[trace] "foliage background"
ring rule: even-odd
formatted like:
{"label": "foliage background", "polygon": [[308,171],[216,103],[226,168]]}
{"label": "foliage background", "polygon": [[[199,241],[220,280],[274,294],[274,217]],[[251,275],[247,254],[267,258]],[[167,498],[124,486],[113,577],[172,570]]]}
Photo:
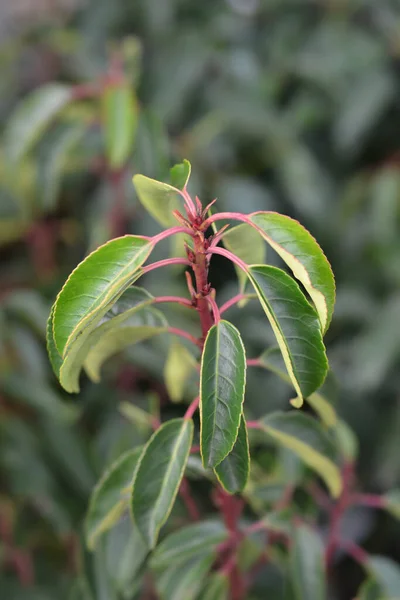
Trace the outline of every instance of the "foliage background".
{"label": "foliage background", "polygon": [[[206,202],[217,196],[219,210],[275,210],[298,218],[318,239],[332,264],[337,281],[338,297],[334,319],[326,339],[335,381],[331,393],[339,414],[355,429],[360,445],[359,473],[363,489],[380,493],[400,484],[399,442],[400,430],[399,366],[400,342],[400,240],[399,107],[400,6],[396,0],[206,0],[66,1],[0,2],[0,122],[3,133],[0,149],[0,538],[0,586],[8,600],[71,598],[82,559],[79,538],[89,492],[105,465],[148,433],[129,418],[128,402],[150,410],[158,396],[164,417],[180,414],[180,409],[169,405],[161,376],[167,349],[162,339],[126,352],[124,363],[110,360],[100,386],[85,381],[80,396],[69,398],[57,387],[45,354],[44,329],[50,304],[69,272],[89,249],[121,231],[143,234],[157,233],[157,227],[138,205],[130,179],[136,171],[162,180],[173,162],[186,157],[193,163],[192,190]],[[140,121],[130,162],[117,181],[104,167],[101,116],[96,101],[76,100],[63,121],[46,132],[20,162],[8,162],[17,140],[10,136],[9,122],[17,107],[37,86],[56,81],[77,85],[95,81],[107,71],[114,48],[122,49],[125,65],[140,104]],[[399,525],[383,513],[360,508],[345,524],[346,534],[372,552],[400,558]],[[248,412],[255,417],[287,405],[287,390],[273,376],[257,371],[249,376]],[[259,309],[250,304],[244,313],[232,311],[232,318],[242,331],[251,357],[264,349],[270,334]],[[332,599],[354,598],[361,576],[359,568],[343,556],[331,589]],[[86,557],[100,598],[114,598],[108,590],[115,570],[112,548],[105,557]],[[210,277],[224,300],[237,290],[234,275],[217,256]],[[155,292],[184,293],[180,269],[148,278],[148,286]],[[57,152],[64,131],[77,126],[81,133],[73,150]],[[210,507],[206,489],[193,485],[204,510]],[[179,504],[172,517],[177,523],[185,517]],[[267,572],[264,589],[274,589]]]}

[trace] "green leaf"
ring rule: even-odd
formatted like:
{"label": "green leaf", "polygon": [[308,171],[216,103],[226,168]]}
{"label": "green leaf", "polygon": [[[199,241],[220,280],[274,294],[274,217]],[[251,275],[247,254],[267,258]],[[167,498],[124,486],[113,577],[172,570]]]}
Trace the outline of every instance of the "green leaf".
{"label": "green leaf", "polygon": [[324,548],[319,535],[306,525],[301,525],[294,528],[290,556],[290,569],[296,600],[326,600],[327,595],[325,570],[324,561]]}
{"label": "green leaf", "polygon": [[167,324],[163,316],[159,311],[148,307],[154,298],[143,289],[134,287],[126,290],[114,306],[104,315],[102,324],[80,336],[67,355],[60,368],[59,379],[62,386],[70,393],[79,391],[79,378],[82,367],[84,366],[89,376],[97,383],[100,379],[100,371],[102,363],[112,354],[125,347],[143,340],[165,331]]}
{"label": "green leaf", "polygon": [[381,600],[393,600],[399,598],[400,586],[400,567],[394,560],[381,556],[376,555],[368,557],[370,558],[366,566],[371,575],[381,588],[382,592],[385,595],[379,599]]}
{"label": "green leaf", "polygon": [[155,547],[160,529],[167,519],[172,509],[182,479],[192,443],[193,433],[193,424],[192,420],[172,419],[160,427],[153,435],[143,450],[133,484],[131,504],[133,519],[142,536],[151,548]]}
{"label": "green leaf", "polygon": [[101,367],[108,358],[127,347],[168,331],[168,324],[163,314],[159,311],[151,307],[145,307],[128,316],[129,311],[118,316],[97,328],[88,339],[88,345],[91,345],[84,362],[84,367],[89,377],[95,382],[99,382]]}
{"label": "green leaf", "polygon": [[205,520],[200,523],[196,523],[183,528],[173,533],[164,539],[154,552],[151,561],[151,567],[156,570],[160,570],[179,563],[185,562],[193,556],[199,555],[208,550],[213,551],[220,544],[228,538],[228,533],[223,523],[219,521],[211,520]]}
{"label": "green leaf", "polygon": [[390,491],[383,496],[383,499],[385,503],[385,507],[388,512],[395,518],[400,520],[400,489],[395,489]]}
{"label": "green leaf", "polygon": [[209,552],[202,555],[193,557],[184,563],[180,563],[171,567],[160,574],[156,574],[156,587],[161,600],[196,600],[207,574],[216,558],[214,553]]}
{"label": "green leaf", "polygon": [[259,212],[250,215],[250,219],[259,229],[260,233],[291,269],[294,275],[304,286],[315,304],[322,326],[324,333],[328,327],[332,317],[335,300],[335,283],[331,267],[322,250],[311,234],[299,223],[289,217],[272,212]]}
{"label": "green leaf", "polygon": [[85,522],[85,532],[87,544],[90,549],[94,549],[96,542],[101,535],[115,524],[119,520],[129,503],[129,497],[126,490],[133,480],[134,473],[141,455],[142,448],[135,448],[124,453],[108,468],[93,490],[91,497],[88,511]]}
{"label": "green leaf", "polygon": [[234,445],[231,451],[214,470],[219,481],[225,490],[231,494],[234,494],[243,491],[248,480],[250,467],[250,460],[247,431],[245,420],[242,414],[238,435]]}
{"label": "green leaf", "polygon": [[263,418],[260,422],[261,428],[279,444],[291,450],[303,460],[307,465],[318,473],[325,482],[333,497],[339,496],[342,486],[340,471],[336,463],[337,457],[335,447],[331,439],[318,422],[312,417],[296,411],[287,413],[276,412]]}
{"label": "green leaf", "polygon": [[104,130],[106,153],[109,165],[112,169],[117,170],[121,168],[128,160],[133,150],[133,146],[138,120],[138,107],[136,98],[132,89],[128,83],[123,82],[116,84],[108,85],[106,88],[102,97],[102,117]]}
{"label": "green leaf", "polygon": [[362,585],[358,591],[356,600],[382,600],[382,592],[380,586],[372,579],[367,579]]}
{"label": "green leaf", "polygon": [[338,419],[334,430],[336,441],[337,447],[339,448],[342,455],[346,461],[354,462],[357,458],[359,451],[359,447],[358,440],[355,433],[345,421]]}
{"label": "green leaf", "polygon": [[73,126],[69,125],[61,127],[56,133],[55,139],[50,143],[46,144],[44,149],[39,152],[39,160],[37,192],[40,198],[39,204],[44,211],[49,211],[55,208],[59,195],[63,172],[67,159],[80,138],[83,134],[82,125],[78,124]]}
{"label": "green leaf", "polygon": [[41,87],[33,92],[26,98],[20,102],[9,120],[5,133],[5,141],[4,146],[12,162],[19,162],[40,137],[45,129],[56,116],[66,105],[72,99],[72,92],[70,87],[59,83],[52,83]]}
{"label": "green leaf", "polygon": [[187,348],[178,342],[174,342],[170,346],[164,370],[164,381],[171,401],[177,403],[181,402],[184,398],[186,385],[191,374],[196,366],[197,362],[193,356]]}
{"label": "green leaf", "polygon": [[191,165],[188,160],[184,159],[183,162],[175,165],[170,169],[170,175],[171,185],[175,188],[182,190],[186,188],[190,177],[191,171]]}
{"label": "green leaf", "polygon": [[59,353],[57,349],[54,341],[53,332],[53,322],[54,310],[55,306],[53,305],[47,322],[46,331],[46,340],[47,350],[50,361],[53,371],[57,378],[59,378],[61,365],[62,365],[62,358]]}
{"label": "green leaf", "polygon": [[[318,392],[315,392],[307,397],[306,401],[310,404],[321,420],[326,426],[330,428],[335,426],[338,421],[336,411],[324,395]],[[259,357],[260,365],[264,368],[277,375],[282,380],[289,384],[292,382],[284,369],[285,367],[282,355],[279,348],[274,347],[267,350]]]}
{"label": "green leaf", "polygon": [[252,266],[249,271],[249,275],[264,310],[269,320],[282,353],[286,368],[297,394],[297,399],[291,402],[297,407],[301,407],[304,398],[312,394],[322,385],[328,370],[328,364],[323,343],[319,319],[314,309],[309,303],[295,281],[280,269],[270,266]]}
{"label": "green leaf", "polygon": [[209,576],[207,583],[203,591],[199,597],[199,600],[229,600],[230,591],[229,580],[228,576],[222,573],[217,572]]}
{"label": "green leaf", "polygon": [[155,220],[164,227],[170,227],[178,223],[172,213],[173,211],[182,209],[183,203],[180,197],[181,193],[179,189],[168,184],[160,182],[140,174],[133,176],[133,181],[139,200],[146,209]]}
{"label": "green leaf", "polygon": [[70,275],[56,299],[53,320],[53,334],[56,347],[64,359],[74,341],[88,329],[92,329],[122,294],[137,278],[140,267],[148,257],[152,249],[152,244],[145,238],[129,235],[112,240],[98,248],[82,261]]}
{"label": "green leaf", "polygon": [[200,412],[201,424],[200,439],[202,460],[205,467],[216,467],[231,451],[237,438],[241,419],[244,398],[246,378],[246,355],[239,331],[230,323],[223,320],[211,328],[207,336],[204,347],[201,364],[200,387]]}
{"label": "green leaf", "polygon": [[[226,248],[232,252],[247,264],[255,264],[264,263],[266,259],[266,246],[255,229],[245,223],[228,230],[223,236],[223,241]],[[235,265],[241,293],[245,291],[247,280],[247,275],[240,268]]]}

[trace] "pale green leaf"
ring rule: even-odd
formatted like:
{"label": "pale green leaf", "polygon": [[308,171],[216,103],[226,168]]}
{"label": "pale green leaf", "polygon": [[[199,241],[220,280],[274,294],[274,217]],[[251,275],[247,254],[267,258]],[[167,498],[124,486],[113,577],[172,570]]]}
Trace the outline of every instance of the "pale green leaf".
{"label": "pale green leaf", "polygon": [[106,153],[109,165],[114,170],[120,169],[127,161],[132,153],[138,118],[138,104],[131,86],[125,82],[107,86],[103,94],[101,103],[105,142]]}
{"label": "pale green leaf", "polygon": [[183,400],[185,393],[186,385],[190,376],[197,364],[196,360],[186,347],[178,342],[173,342],[170,347],[164,369],[164,380],[170,398],[172,402],[178,403]]}
{"label": "pale green leaf", "polygon": [[269,320],[282,354],[286,368],[297,394],[297,398],[293,404],[298,407],[302,404],[303,398],[309,396],[321,386],[327,374],[328,366],[319,320],[316,312],[307,300],[296,282],[282,270],[271,266],[252,266],[249,270],[249,276],[265,312]]}
{"label": "pale green leaf", "polygon": [[151,548],[155,548],[160,529],[167,519],[172,509],[182,479],[192,443],[193,433],[193,424],[192,420],[174,419],[163,424],[153,435],[145,447],[141,456],[132,489],[131,507],[133,519],[142,536]]}
{"label": "pale green leaf", "polygon": [[8,122],[5,134],[5,147],[10,158],[14,162],[18,162],[31,148],[40,137],[46,128],[50,123],[72,98],[72,91],[70,87],[59,83],[52,83],[43,86],[33,92],[19,103]]}
{"label": "pale green leaf", "polygon": [[263,418],[260,422],[261,428],[274,440],[279,444],[291,450],[297,455],[312,469],[317,472],[324,481],[334,497],[338,497],[341,491],[342,485],[340,470],[336,463],[337,459],[336,450],[332,440],[317,421],[308,415],[296,411],[287,413],[273,413]]}
{"label": "pale green leaf", "polygon": [[400,566],[393,560],[383,556],[373,555],[375,556],[370,556],[366,567],[370,574],[380,587],[382,591],[383,595],[379,600],[398,600],[400,597]]}
{"label": "pale green leaf", "polygon": [[175,188],[182,190],[186,188],[190,177],[191,171],[191,166],[190,162],[186,159],[184,159],[183,162],[175,165],[170,169],[170,175],[171,185]]}
{"label": "pale green leaf", "polygon": [[133,182],[139,199],[142,204],[155,220],[164,227],[170,227],[178,223],[172,214],[174,210],[181,210],[183,206],[183,201],[180,197],[181,193],[179,189],[172,186],[138,174],[133,177]]}
{"label": "pale green leaf", "polygon": [[304,286],[315,304],[322,326],[323,332],[327,329],[331,320],[335,301],[335,283],[331,267],[322,250],[314,238],[301,224],[287,216],[272,212],[260,212],[250,215],[250,219],[257,227],[260,233],[291,269],[294,275]]}
{"label": "pale green leaf", "polygon": [[326,578],[324,560],[324,548],[321,540],[318,534],[307,525],[300,525],[294,528],[290,556],[290,569],[294,592],[297,600],[326,600],[327,594]]}
{"label": "pale green leaf", "polygon": [[[237,256],[247,264],[263,264],[266,259],[266,246],[259,234],[252,226],[244,223],[226,231],[223,237],[223,242],[226,248]],[[245,291],[247,280],[247,275],[240,268],[235,265],[241,293]]]}
{"label": "pale green leaf", "polygon": [[231,451],[237,438],[242,412],[246,379],[246,355],[239,331],[230,323],[226,321],[221,321],[210,329],[205,342],[201,364],[200,387],[200,407],[201,429],[200,433],[201,453],[204,467],[216,467]]}
{"label": "pale green leaf", "polygon": [[383,497],[385,503],[385,507],[388,512],[395,518],[400,520],[400,489],[395,489],[386,493]]}
{"label": "pale green leaf", "polygon": [[156,574],[156,587],[159,594],[160,600],[194,600],[197,598],[207,574],[211,567],[216,557],[212,552],[206,552],[201,555],[193,557],[184,563],[180,563],[171,567],[160,574]]}
{"label": "pale green leaf", "polygon": [[135,448],[124,453],[108,468],[93,490],[91,497],[88,511],[85,522],[85,531],[87,543],[89,548],[93,549],[97,540],[102,534],[113,526],[119,519],[128,506],[129,502],[129,497],[125,490],[131,483],[143,448]]}
{"label": "pale green leaf", "polygon": [[243,491],[248,480],[250,468],[250,460],[247,429],[244,417],[242,414],[238,435],[231,452],[214,469],[216,475],[223,488],[230,494],[235,494]]}

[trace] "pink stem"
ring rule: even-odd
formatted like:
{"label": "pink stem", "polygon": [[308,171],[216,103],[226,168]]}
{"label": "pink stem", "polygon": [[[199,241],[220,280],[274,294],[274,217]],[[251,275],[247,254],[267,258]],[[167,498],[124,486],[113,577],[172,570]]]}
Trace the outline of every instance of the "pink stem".
{"label": "pink stem", "polygon": [[192,213],[193,218],[194,217],[196,213],[196,209],[192,199],[187,191],[186,187],[182,190],[181,194],[185,200],[189,213]]}
{"label": "pink stem", "polygon": [[262,365],[261,361],[257,358],[253,359],[247,359],[247,366],[252,367],[261,367]]}
{"label": "pink stem", "polygon": [[190,262],[187,259],[183,258],[171,258],[167,259],[164,259],[151,264],[144,267],[143,269],[143,273],[147,273],[158,268],[171,265],[177,264],[181,264],[186,266],[190,266]]}
{"label": "pink stem", "polygon": [[184,419],[188,420],[192,418],[198,407],[200,402],[200,398],[198,395],[192,402],[189,406],[184,416]]}
{"label": "pink stem", "polygon": [[204,230],[211,226],[211,224],[217,221],[224,220],[237,220],[245,222],[254,225],[251,221],[248,216],[240,213],[230,212],[223,212],[221,213],[216,213],[212,215],[204,221],[203,226]]}
{"label": "pink stem", "polygon": [[231,261],[244,271],[247,275],[249,268],[247,264],[234,254],[224,248],[220,247],[213,247],[208,250],[208,253],[213,254],[217,254],[223,256]]}
{"label": "pink stem", "polygon": [[230,308],[236,304],[243,300],[252,298],[253,296],[250,294],[246,294],[240,293],[242,294],[238,294],[223,304],[220,308],[220,313],[221,315]]}
{"label": "pink stem", "polygon": [[262,428],[261,424],[257,421],[248,421],[246,422],[247,428],[252,429],[260,429]]}
{"label": "pink stem", "polygon": [[362,566],[365,566],[369,561],[369,556],[362,548],[352,541],[339,539],[337,545],[340,547],[348,554],[357,562]]}
{"label": "pink stem", "polygon": [[213,312],[214,320],[216,324],[220,322],[221,318],[220,312],[217,304],[214,298],[211,295],[207,297],[209,303],[211,307]]}
{"label": "pink stem", "polygon": [[368,507],[381,509],[386,507],[385,499],[382,496],[373,494],[354,494],[349,498],[349,503],[356,504]]}
{"label": "pink stem", "polygon": [[184,478],[181,483],[180,490],[180,495],[185,505],[189,515],[192,521],[199,521],[201,517],[200,512],[194,499],[191,492],[188,481]]}
{"label": "pink stem", "polygon": [[198,454],[200,451],[200,447],[199,445],[195,445],[194,447],[193,445],[190,451],[191,454]]}
{"label": "pink stem", "polygon": [[201,343],[198,339],[187,332],[181,329],[173,327],[169,327],[168,330],[169,333],[176,335],[185,339],[186,339],[194,344],[199,347],[201,347]]}
{"label": "pink stem", "polygon": [[165,239],[174,235],[179,234],[185,234],[193,236],[193,231],[188,228],[178,226],[165,230],[149,239],[155,244],[156,244]]}
{"label": "pink stem", "polygon": [[195,309],[195,306],[193,304],[191,300],[185,298],[172,296],[160,296],[155,298],[153,301],[155,304],[168,303],[175,303],[191,308]]}

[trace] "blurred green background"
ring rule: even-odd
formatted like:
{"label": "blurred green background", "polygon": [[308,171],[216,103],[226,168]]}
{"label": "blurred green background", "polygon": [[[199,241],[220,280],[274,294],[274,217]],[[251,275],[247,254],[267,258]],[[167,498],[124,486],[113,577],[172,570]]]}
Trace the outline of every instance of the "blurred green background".
{"label": "blurred green background", "polygon": [[[168,342],[161,338],[125,352],[124,357],[108,361],[101,385],[83,381],[80,396],[70,397],[58,387],[47,360],[44,338],[48,309],[69,273],[88,251],[113,236],[128,233],[151,235],[160,230],[136,200],[130,177],[138,172],[163,180],[172,164],[188,157],[193,167],[190,190],[205,202],[218,198],[217,209],[242,211],[275,210],[299,219],[317,238],[331,262],[337,281],[337,307],[326,341],[334,377],[331,396],[341,417],[355,430],[360,444],[359,474],[363,490],[381,493],[400,484],[400,333],[400,4],[398,0],[201,0],[1,0],[0,9],[0,589],[3,600],[84,599],[78,576],[84,567],[95,583],[95,600],[150,598],[141,592],[141,557],[125,543],[123,526],[94,557],[86,555],[80,546],[81,526],[91,488],[110,460],[148,436],[148,422],[132,406],[155,412],[159,403],[165,417],[181,414],[179,407],[170,407],[162,377]],[[128,163],[122,169],[109,169],[104,159],[103,116],[97,90],[117,59],[138,99],[138,123]],[[347,535],[372,552],[400,559],[400,527],[384,514],[360,508],[344,525]],[[248,411],[254,417],[287,405],[287,388],[269,374],[257,370],[249,376]],[[233,309],[230,316],[243,333],[249,356],[257,356],[273,339],[260,309],[250,303],[244,311]],[[342,556],[331,593],[334,600],[346,600],[355,597],[362,571]],[[153,293],[186,294],[181,268],[149,274],[145,283]],[[235,275],[221,257],[214,258],[210,277],[222,302],[237,291]],[[169,321],[195,331],[196,323],[172,308]],[[73,93],[73,100],[63,106],[63,93]],[[200,483],[195,493],[208,504]],[[171,249],[164,243],[155,260]],[[122,554],[127,558],[125,566],[116,559]],[[173,518],[181,519],[178,505]]]}

